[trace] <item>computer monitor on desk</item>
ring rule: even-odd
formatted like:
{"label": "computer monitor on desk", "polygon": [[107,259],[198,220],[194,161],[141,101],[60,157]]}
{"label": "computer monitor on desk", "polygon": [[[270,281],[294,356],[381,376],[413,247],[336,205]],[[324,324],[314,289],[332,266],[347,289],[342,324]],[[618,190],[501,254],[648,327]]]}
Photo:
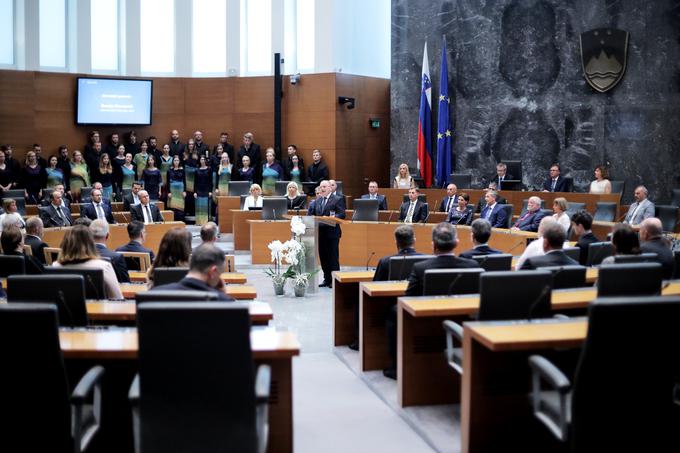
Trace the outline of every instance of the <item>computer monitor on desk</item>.
{"label": "computer monitor on desk", "polygon": [[378,221],[379,217],[379,200],[375,199],[357,199],[353,201],[353,207],[354,211],[352,221]]}
{"label": "computer monitor on desk", "polygon": [[405,255],[401,256],[394,256],[389,259],[389,280],[404,280],[408,278],[415,263],[435,257],[431,255]]}
{"label": "computer monitor on desk", "polygon": [[262,220],[281,220],[287,212],[288,205],[285,197],[263,197]]}
{"label": "computer monitor on desk", "polygon": [[93,299],[97,300],[106,299],[106,294],[104,284],[103,269],[97,269],[82,268],[70,267],[66,268],[46,266],[44,269],[44,274],[69,275],[82,275],[84,279],[85,289],[85,294],[87,299]]}
{"label": "computer monitor on desk", "polygon": [[522,188],[522,181],[520,180],[503,180],[501,184],[500,190],[503,191],[520,191]]}

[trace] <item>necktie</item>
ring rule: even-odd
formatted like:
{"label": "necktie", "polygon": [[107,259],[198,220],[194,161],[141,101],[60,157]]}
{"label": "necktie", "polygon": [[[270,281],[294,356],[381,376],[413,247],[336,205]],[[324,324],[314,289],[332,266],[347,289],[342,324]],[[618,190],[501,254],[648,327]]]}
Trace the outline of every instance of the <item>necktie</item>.
{"label": "necktie", "polygon": [[637,205],[630,217],[630,218],[627,219],[628,223],[633,223],[633,219],[634,219],[640,207],[640,203],[637,203]]}
{"label": "necktie", "polygon": [[449,197],[448,201],[447,202],[446,208],[446,212],[449,212],[451,210],[451,206],[453,199],[453,197]]}
{"label": "necktie", "polygon": [[149,206],[150,205],[145,205],[147,206],[144,206],[147,216],[146,224],[147,223],[152,223],[153,221]]}
{"label": "necktie", "polygon": [[102,208],[101,204],[97,204],[95,205],[96,207],[97,215],[98,219],[105,219],[105,215]]}
{"label": "necktie", "polygon": [[57,206],[57,211],[62,221],[62,224],[65,226],[71,225],[70,224],[68,220],[64,214],[60,205],[58,208]]}
{"label": "necktie", "polygon": [[409,208],[407,212],[407,215],[405,219],[405,223],[412,223],[412,219],[415,207],[415,203],[413,202],[411,202]]}
{"label": "necktie", "polygon": [[485,218],[487,221],[490,217],[493,210],[493,207],[487,205]]}
{"label": "necktie", "polygon": [[555,179],[552,180],[552,184],[551,191],[553,192],[555,191],[556,183],[557,180]]}

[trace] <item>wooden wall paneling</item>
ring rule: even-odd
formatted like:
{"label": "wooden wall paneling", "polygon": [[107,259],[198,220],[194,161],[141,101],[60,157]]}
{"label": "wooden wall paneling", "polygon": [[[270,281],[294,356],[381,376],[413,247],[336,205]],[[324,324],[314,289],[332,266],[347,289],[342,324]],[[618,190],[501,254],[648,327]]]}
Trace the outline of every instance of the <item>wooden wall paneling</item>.
{"label": "wooden wall paneling", "polygon": [[22,161],[27,144],[32,144],[35,136],[34,109],[35,100],[34,81],[34,73],[23,71],[0,71],[0,143],[8,143],[13,145],[14,151],[13,157]]}
{"label": "wooden wall paneling", "polygon": [[186,79],[185,88],[185,112],[188,114],[204,114],[229,113],[234,111],[234,78],[195,78],[193,79]]}
{"label": "wooden wall paneling", "polygon": [[234,81],[234,86],[235,90],[234,97],[234,110],[243,113],[273,113],[274,109],[274,83],[273,76],[267,76],[265,77],[240,77],[228,79]]}

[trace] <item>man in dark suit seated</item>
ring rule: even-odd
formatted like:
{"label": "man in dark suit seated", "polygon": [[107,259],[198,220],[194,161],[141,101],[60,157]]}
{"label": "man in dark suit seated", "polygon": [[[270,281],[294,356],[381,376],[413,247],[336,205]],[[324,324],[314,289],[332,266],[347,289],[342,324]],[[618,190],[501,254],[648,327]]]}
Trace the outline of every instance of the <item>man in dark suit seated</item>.
{"label": "man in dark suit seated", "polygon": [[580,264],[568,256],[563,250],[563,245],[566,239],[566,234],[563,227],[559,224],[555,222],[547,224],[543,229],[542,239],[536,239],[543,241],[543,248],[545,255],[528,258],[521,267],[522,270],[533,270],[543,267],[576,265]]}
{"label": "man in dark suit seated", "polygon": [[104,202],[101,191],[97,189],[93,189],[91,193],[91,202],[87,204],[82,205],[81,210],[81,216],[86,216],[92,220],[103,219],[110,224],[116,223],[112,213],[111,205]]}
{"label": "man in dark suit seated", "polygon": [[574,232],[578,238],[576,245],[580,249],[579,258],[579,263],[582,265],[586,265],[588,256],[589,246],[592,243],[601,241],[591,232],[593,218],[591,214],[584,210],[582,210],[572,215],[572,220],[574,227]]}
{"label": "man in dark suit seated", "polygon": [[644,220],[640,223],[639,238],[640,236],[640,248],[642,253],[656,253],[657,257],[655,261],[659,262],[662,266],[663,278],[668,279],[672,278],[675,263],[673,252],[671,251],[670,244],[663,236],[663,227],[659,218],[652,217]]}
{"label": "man in dark suit seated", "polygon": [[493,228],[507,228],[507,212],[502,208],[498,202],[498,193],[494,191],[490,191],[485,195],[486,207],[481,210],[480,218],[487,220]]}
{"label": "man in dark suit seated", "polygon": [[131,206],[130,211],[132,220],[136,220],[145,223],[164,222],[159,209],[154,205],[150,203],[149,196],[146,190],[140,190],[139,193],[140,204]]}
{"label": "man in dark suit seated", "polygon": [[70,210],[62,204],[62,194],[60,191],[54,190],[50,196],[51,203],[46,207],[42,207],[40,210],[40,216],[45,227],[58,227],[71,226],[73,222],[71,215]]}
{"label": "man in dark suit seated", "polygon": [[447,195],[441,202],[438,208],[438,212],[448,212],[454,208],[458,206],[457,186],[453,183],[448,184],[446,189]]}
{"label": "man in dark suit seated", "polygon": [[492,229],[491,225],[486,219],[479,218],[472,222],[471,229],[471,236],[473,244],[473,248],[461,253],[459,257],[466,258],[472,258],[473,256],[497,254],[503,253],[499,250],[492,248],[487,244],[492,233]]}
{"label": "man in dark suit seated", "polygon": [[98,254],[104,258],[108,258],[112,265],[119,283],[129,283],[130,281],[127,265],[123,256],[119,253],[112,251],[107,248],[106,243],[109,237],[109,224],[103,219],[94,219],[88,228],[92,234]]}
{"label": "man in dark suit seated", "polygon": [[515,180],[515,177],[512,175],[507,173],[507,165],[501,162],[497,164],[496,169],[496,174],[490,177],[489,180],[491,182],[496,182],[498,190],[504,190],[502,185],[503,181],[510,180]]}
{"label": "man in dark suit seated", "polygon": [[379,210],[388,210],[387,205],[386,196],[378,194],[378,183],[375,181],[370,181],[368,185],[368,194],[361,195],[361,199],[375,199],[379,201]]}
{"label": "man in dark suit seated", "polygon": [[133,182],[131,192],[123,197],[123,211],[130,211],[131,206],[138,205],[140,202],[138,193],[141,189],[141,184],[137,182]]}
{"label": "man in dark suit seated", "polygon": [[517,220],[511,229],[524,231],[537,232],[540,221],[545,215],[541,212],[541,199],[535,196],[529,198],[527,205],[527,212]]}
{"label": "man in dark suit seated", "polygon": [[234,301],[234,298],[226,294],[224,282],[221,277],[226,268],[226,261],[224,252],[215,246],[209,244],[205,244],[194,250],[191,256],[189,271],[185,277],[179,282],[163,285],[153,287],[150,291],[170,290],[177,291],[204,291],[216,293],[220,301]]}
{"label": "man in dark suit seated", "polygon": [[317,186],[315,189],[315,199],[311,201],[308,207],[307,211],[307,215],[315,215],[316,211],[316,202],[320,197],[320,188]]}
{"label": "man in dark suit seated", "polygon": [[[54,186],[53,191],[59,191],[62,195],[61,206],[70,209],[70,202],[67,197],[65,193],[64,184],[58,184]],[[46,197],[41,201],[41,206],[46,207],[51,204],[51,197]]]}
{"label": "man in dark suit seated", "polygon": [[[97,190],[99,190],[102,195],[102,199],[101,197],[102,202],[110,206],[111,201],[110,199],[103,196],[103,187],[101,183],[100,182],[96,182],[92,184],[92,191]],[[92,193],[91,191],[90,196],[82,198],[81,200],[81,204],[92,203],[93,200]]]}
{"label": "man in dark suit seated", "polygon": [[31,246],[32,256],[38,260],[41,264],[45,265],[44,249],[49,246],[42,240],[43,232],[43,222],[39,217],[33,216],[26,220],[26,232],[24,240],[24,244]]}
{"label": "man in dark suit seated", "polygon": [[[488,185],[484,190],[485,193],[479,200],[476,206],[475,212],[479,214],[483,210],[487,203],[485,197],[486,192],[492,191],[497,192],[497,183],[492,181]],[[507,200],[498,194],[497,199],[497,203],[502,205],[507,203]]]}
{"label": "man in dark suit seated", "polygon": [[[318,251],[324,279],[319,287],[332,287],[332,272],[340,269],[339,262],[339,242],[342,232],[339,224],[331,225],[320,223],[318,227]],[[319,184],[321,197],[315,201],[315,215],[320,216],[329,216],[344,219],[345,215],[344,203],[341,201],[341,197],[332,195],[329,181],[325,180]]]}
{"label": "man in dark suit seated", "polygon": [[[143,247],[143,244],[145,240],[145,228],[143,222],[133,221],[127,225],[127,230],[130,241],[129,243],[117,248],[115,252],[127,252],[148,253],[150,256],[150,260],[153,264],[154,258],[154,252],[150,249]],[[127,260],[129,270],[140,270],[137,260]],[[136,263],[134,267],[129,265],[133,261]]]}
{"label": "man in dark suit seated", "polygon": [[420,193],[418,188],[411,188],[409,191],[409,200],[403,203],[400,208],[400,215],[399,220],[405,223],[424,223],[428,217],[428,205],[417,199]]}
{"label": "man in dark suit seated", "polygon": [[[457,257],[453,253],[458,241],[455,226],[443,221],[433,228],[432,237],[433,253],[437,257],[415,263],[408,280],[408,286],[405,293],[406,296],[422,296],[425,269],[434,269],[478,268],[478,264],[475,260]],[[383,370],[383,374],[389,378],[396,379],[396,364],[397,308],[395,304],[389,311],[387,319],[387,331],[389,351],[392,358],[392,367]]]}
{"label": "man in dark suit seated", "polygon": [[35,258],[33,256],[25,255],[23,248],[23,239],[21,230],[16,225],[10,225],[3,228],[2,232],[0,235],[0,246],[5,256],[21,256],[24,260],[26,274],[43,274],[43,265]]}
{"label": "man in dark suit seated", "polygon": [[566,192],[570,191],[568,186],[567,181],[561,174],[561,168],[559,164],[555,163],[550,168],[550,173],[548,177],[543,184],[542,190],[545,192]]}

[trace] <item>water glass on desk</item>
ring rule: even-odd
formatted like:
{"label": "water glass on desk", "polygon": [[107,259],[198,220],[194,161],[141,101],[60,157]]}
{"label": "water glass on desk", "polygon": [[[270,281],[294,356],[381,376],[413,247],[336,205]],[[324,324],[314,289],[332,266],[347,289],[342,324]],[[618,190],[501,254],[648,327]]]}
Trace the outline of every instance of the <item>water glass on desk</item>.
{"label": "water glass on desk", "polygon": [[329,214],[331,217],[335,217],[336,213],[335,210],[331,210]]}

